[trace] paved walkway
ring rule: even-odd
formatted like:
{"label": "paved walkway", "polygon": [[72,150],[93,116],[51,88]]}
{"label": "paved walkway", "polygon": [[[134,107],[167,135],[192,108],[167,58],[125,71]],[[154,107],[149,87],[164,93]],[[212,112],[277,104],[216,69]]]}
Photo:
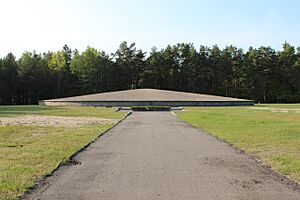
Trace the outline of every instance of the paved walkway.
{"label": "paved walkway", "polygon": [[252,159],[213,137],[183,122],[168,112],[135,112],[124,121],[103,136],[86,150],[74,158],[82,164],[63,168],[50,178],[39,188],[25,198],[30,199],[72,199],[77,200],[81,199],[100,200],[153,200],[159,199],[180,200],[264,200],[300,200],[300,190],[294,190],[292,185],[287,181],[279,177]]}

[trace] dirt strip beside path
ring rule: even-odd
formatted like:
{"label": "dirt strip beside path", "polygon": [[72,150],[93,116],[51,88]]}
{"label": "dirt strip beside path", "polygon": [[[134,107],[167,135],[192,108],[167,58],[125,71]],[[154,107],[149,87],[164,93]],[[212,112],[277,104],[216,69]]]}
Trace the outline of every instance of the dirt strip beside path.
{"label": "dirt strip beside path", "polygon": [[183,122],[168,112],[134,112],[132,115],[107,133],[84,151],[75,157],[79,164],[62,168],[40,186],[23,199],[60,199],[135,200],[153,200],[157,199],[184,200],[260,200],[300,200],[300,191],[297,185],[278,175],[253,159],[211,136]]}
{"label": "dirt strip beside path", "polygon": [[25,126],[56,126],[73,127],[77,127],[89,125],[110,124],[116,123],[119,121],[115,119],[100,118],[92,117],[72,117],[50,116],[28,115],[24,115],[26,116],[10,117],[0,117],[0,126],[14,126],[18,125]]}

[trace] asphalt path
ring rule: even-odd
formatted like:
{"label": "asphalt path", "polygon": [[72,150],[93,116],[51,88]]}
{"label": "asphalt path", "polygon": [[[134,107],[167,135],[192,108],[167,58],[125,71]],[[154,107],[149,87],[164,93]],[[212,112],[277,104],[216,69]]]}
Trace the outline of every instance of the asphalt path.
{"label": "asphalt path", "polygon": [[75,157],[75,165],[62,167],[50,177],[49,177],[22,199],[38,199],[53,200],[63,199],[118,200],[154,200],[158,199],[183,200],[261,200],[300,200],[300,188],[288,179],[278,175],[256,160],[210,135],[183,122],[169,112],[135,112],[125,120],[112,129],[85,150]]}

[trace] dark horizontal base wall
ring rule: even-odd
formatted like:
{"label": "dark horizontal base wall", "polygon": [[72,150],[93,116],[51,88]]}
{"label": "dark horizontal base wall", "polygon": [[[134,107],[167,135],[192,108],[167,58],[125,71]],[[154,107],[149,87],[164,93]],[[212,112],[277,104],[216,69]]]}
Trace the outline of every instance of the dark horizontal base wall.
{"label": "dark horizontal base wall", "polygon": [[253,106],[255,102],[251,101],[39,101],[39,105],[56,106],[79,106],[108,107],[108,106],[113,107],[120,107],[141,106],[169,106],[173,107],[188,106]]}

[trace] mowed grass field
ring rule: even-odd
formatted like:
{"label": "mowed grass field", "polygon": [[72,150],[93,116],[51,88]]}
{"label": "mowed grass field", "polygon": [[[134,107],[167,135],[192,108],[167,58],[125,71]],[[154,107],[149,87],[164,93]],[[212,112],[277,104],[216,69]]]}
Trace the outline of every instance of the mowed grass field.
{"label": "mowed grass field", "polygon": [[298,182],[300,182],[300,104],[264,104],[251,107],[201,107],[185,108],[184,111],[176,113],[180,118],[196,127],[198,127],[215,136],[252,155],[266,163],[281,174],[288,176]]}
{"label": "mowed grass field", "polygon": [[91,141],[95,139],[106,130],[113,126],[113,123],[89,125],[83,125],[78,127],[60,126],[54,126],[18,125],[1,125],[1,119],[18,117],[23,116],[51,116],[74,117],[90,117],[116,119],[120,119],[126,114],[121,112],[115,112],[113,108],[74,107],[64,107],[26,106],[0,106],[0,200],[16,199],[21,195],[38,180],[44,176],[52,172],[62,161],[67,160],[73,154]]}

